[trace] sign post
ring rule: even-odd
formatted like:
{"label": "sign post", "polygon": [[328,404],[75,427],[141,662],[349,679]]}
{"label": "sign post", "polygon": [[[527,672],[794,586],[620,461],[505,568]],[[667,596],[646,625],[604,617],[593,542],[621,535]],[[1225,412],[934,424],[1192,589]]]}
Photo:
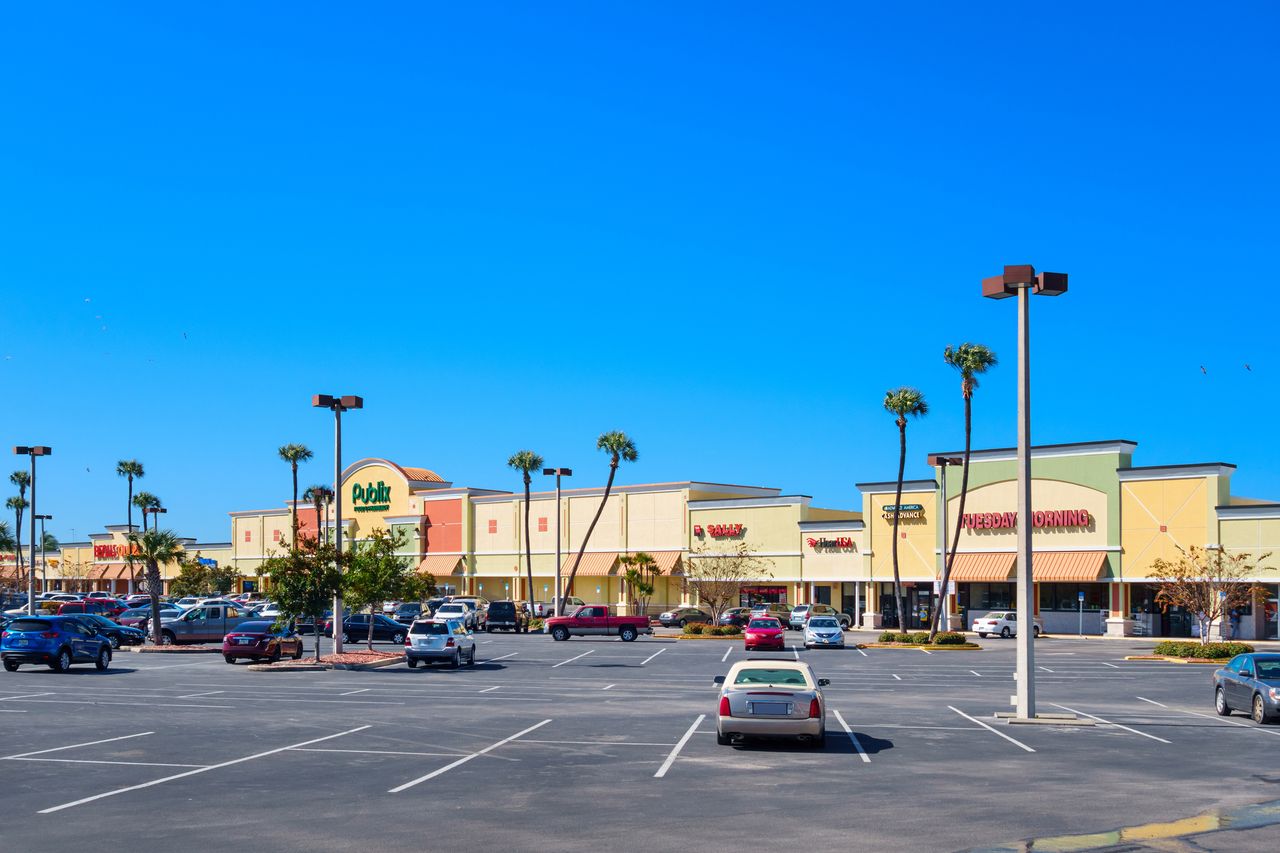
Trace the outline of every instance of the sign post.
{"label": "sign post", "polygon": [[1085,592],[1081,590],[1082,591],[1078,591],[1078,609],[1079,621],[1078,634],[1083,637],[1083,606],[1085,599]]}

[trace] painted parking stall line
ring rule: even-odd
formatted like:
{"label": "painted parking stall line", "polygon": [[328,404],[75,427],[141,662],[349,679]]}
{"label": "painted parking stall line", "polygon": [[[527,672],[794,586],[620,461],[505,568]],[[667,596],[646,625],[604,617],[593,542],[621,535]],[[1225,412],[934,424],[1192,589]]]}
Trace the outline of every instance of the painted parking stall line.
{"label": "painted parking stall line", "polygon": [[725,662],[733,650],[733,646],[731,646],[726,649],[724,654],[721,659],[721,662]]}
{"label": "painted parking stall line", "polygon": [[437,777],[455,768],[538,729],[550,723],[552,719],[545,719],[538,723],[486,747],[463,757],[449,764],[430,773],[391,789],[387,792],[393,794],[402,792],[421,783]]}
{"label": "painted parking stall line", "polygon": [[152,730],[138,733],[93,741],[73,744],[47,749],[11,755],[3,756],[3,760],[14,760],[56,752],[131,739],[156,734]]}
{"label": "painted parking stall line", "polygon": [[49,814],[123,794],[152,787],[214,770],[236,765],[312,744],[331,740],[368,729],[371,725],[364,725],[356,728],[291,745],[262,752],[225,762],[198,768],[139,784],[116,789],[47,808],[39,811],[38,814]]}
{"label": "painted parking stall line", "polygon": [[640,667],[645,665],[666,651],[668,650],[664,647],[648,657],[640,663]]}
{"label": "painted parking stall line", "polygon": [[1120,724],[1109,721],[1095,715],[1085,712],[1057,703],[1049,703],[1054,706],[1075,714],[1089,718],[1101,723],[1119,728],[1137,735],[1166,744],[1171,744],[1172,742],[1163,738]]}
{"label": "painted parking stall line", "polygon": [[551,668],[556,668],[572,662],[591,654],[595,653],[595,650],[593,649],[566,660],[560,662],[553,665]]}
{"label": "painted parking stall line", "polygon": [[1163,708],[1168,708],[1169,706],[1159,702],[1140,696],[1136,696],[1135,698],[1153,705]]}
{"label": "painted parking stall line", "polygon": [[494,662],[499,661],[513,657],[518,655],[518,652],[514,652],[494,658],[488,659],[483,662]]}
{"label": "painted parking stall line", "polygon": [[1036,750],[1018,740],[971,716],[953,706],[948,705],[947,707],[954,712],[998,736],[1010,742],[1027,752],[1035,754]]}
{"label": "painted parking stall line", "polygon": [[854,747],[863,763],[870,764],[870,758],[853,731],[843,717],[839,710],[833,708],[833,713],[848,737]]}
{"label": "painted parking stall line", "polygon": [[687,743],[699,726],[706,718],[707,714],[700,714],[685,732],[680,739],[675,745],[663,763],[654,775],[654,778],[663,778],[673,764],[680,752]]}

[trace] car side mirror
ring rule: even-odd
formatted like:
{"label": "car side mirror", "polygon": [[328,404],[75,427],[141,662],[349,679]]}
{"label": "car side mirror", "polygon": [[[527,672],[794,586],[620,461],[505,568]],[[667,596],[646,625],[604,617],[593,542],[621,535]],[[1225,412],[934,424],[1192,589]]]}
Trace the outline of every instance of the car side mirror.
{"label": "car side mirror", "polygon": [[1254,676],[1253,671],[1246,669],[1240,671],[1241,677],[1246,678],[1253,678]]}
{"label": "car side mirror", "polygon": [[713,683],[717,685],[721,685],[725,683],[725,676],[721,675],[718,675],[713,678]]}
{"label": "car side mirror", "polygon": [[829,686],[830,680],[826,678],[819,678],[817,681],[818,686],[821,687]]}

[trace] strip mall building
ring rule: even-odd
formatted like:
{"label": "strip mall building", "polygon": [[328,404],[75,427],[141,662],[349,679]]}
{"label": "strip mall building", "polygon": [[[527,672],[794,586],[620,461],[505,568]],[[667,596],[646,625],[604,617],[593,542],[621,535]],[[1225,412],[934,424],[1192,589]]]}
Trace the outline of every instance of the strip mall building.
{"label": "strip mall building", "polygon": [[[1194,616],[1155,605],[1151,563],[1192,545],[1273,555],[1260,564],[1256,579],[1271,594],[1241,615],[1241,634],[1249,638],[1275,637],[1280,571],[1280,504],[1230,495],[1231,465],[1223,463],[1134,467],[1134,441],[1105,441],[1035,447],[1032,454],[1034,572],[1039,615],[1048,632],[1126,635],[1187,636]],[[785,495],[775,488],[692,482],[615,486],[593,533],[571,593],[591,602],[625,606],[620,557],[642,551],[652,554],[662,572],[650,609],[692,602],[682,576],[691,557],[732,553],[745,545],[762,569],[744,588],[743,600],[830,603],[871,627],[894,624],[892,511],[896,482],[859,483],[862,511],[818,508],[805,495]],[[435,576],[443,591],[550,601],[555,577],[557,510],[554,492],[533,492],[528,512],[534,576],[532,591],[524,574],[524,494],[455,486],[429,470],[369,457],[343,471],[344,539],[359,541],[377,527],[404,534],[404,554]],[[1014,604],[1016,489],[1013,449],[975,450],[948,606],[954,623],[967,625],[978,615]],[[912,627],[926,623],[942,564],[942,512],[953,525],[959,510],[960,471],[951,467],[945,497],[936,479],[906,482],[900,504],[898,558]],[[232,513],[231,560],[249,584],[265,585],[257,570],[266,557],[289,546],[290,507]],[[562,571],[566,578],[602,495],[601,488],[564,490],[560,505]],[[298,506],[303,534],[333,527],[307,504]]]}

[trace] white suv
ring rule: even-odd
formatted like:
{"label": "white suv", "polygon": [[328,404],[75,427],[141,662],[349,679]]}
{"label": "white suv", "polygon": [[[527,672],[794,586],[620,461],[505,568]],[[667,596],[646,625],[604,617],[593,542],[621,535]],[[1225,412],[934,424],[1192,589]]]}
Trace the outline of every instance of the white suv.
{"label": "white suv", "polygon": [[[990,634],[997,634],[1005,638],[1017,635],[1017,616],[1016,611],[992,611],[974,620],[971,629],[978,634],[980,638],[985,638]],[[1039,617],[1033,617],[1033,636],[1038,637],[1043,631],[1043,626]]]}
{"label": "white suv", "polygon": [[416,668],[419,662],[427,664],[438,661],[448,662],[456,669],[464,662],[468,665],[475,665],[476,645],[473,637],[460,619],[414,621],[405,640],[404,650],[409,668]]}

